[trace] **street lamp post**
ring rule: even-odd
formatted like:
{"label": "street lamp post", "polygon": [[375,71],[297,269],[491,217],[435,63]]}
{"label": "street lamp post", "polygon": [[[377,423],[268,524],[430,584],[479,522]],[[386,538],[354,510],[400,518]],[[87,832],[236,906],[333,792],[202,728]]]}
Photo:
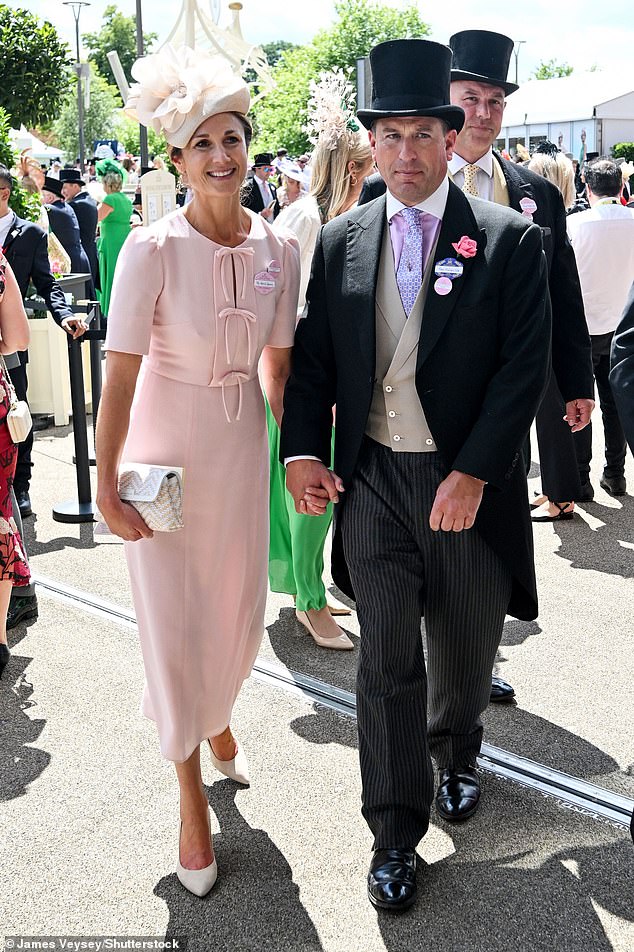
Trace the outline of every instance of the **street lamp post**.
{"label": "street lamp post", "polygon": [[526,43],[526,41],[521,40],[519,41],[515,41],[514,47],[515,65],[515,82],[517,86],[519,84],[518,77],[518,61],[520,49],[522,45]]}
{"label": "street lamp post", "polygon": [[82,69],[80,59],[80,49],[79,20],[82,8],[91,5],[87,0],[63,0],[63,5],[69,6],[72,10],[75,21],[76,35],[76,54],[77,60],[76,64],[78,107],[79,151],[80,170],[83,176],[85,166],[84,162],[85,154],[84,131],[84,108],[82,82]]}
{"label": "street lamp post", "polygon": [[[144,41],[142,23],[142,17],[141,0],[136,0],[136,32],[137,54],[140,59],[144,54]],[[147,168],[149,162],[147,129],[144,125],[140,125],[140,159],[142,168]]]}

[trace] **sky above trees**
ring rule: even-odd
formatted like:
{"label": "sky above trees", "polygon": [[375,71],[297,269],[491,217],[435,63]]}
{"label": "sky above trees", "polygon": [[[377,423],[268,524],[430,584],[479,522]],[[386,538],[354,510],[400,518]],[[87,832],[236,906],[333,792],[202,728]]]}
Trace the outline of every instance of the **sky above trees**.
{"label": "sky above trees", "polygon": [[[627,0],[616,0],[602,5],[590,0],[566,0],[557,4],[551,0],[531,0],[531,4],[514,5],[505,0],[483,0],[477,6],[477,13],[458,22],[456,5],[419,1],[417,7],[424,21],[431,25],[431,39],[446,43],[451,34],[460,29],[491,29],[525,41],[519,53],[519,80],[525,82],[542,61],[552,59],[569,63],[578,72],[593,66],[630,75],[634,33],[631,23],[631,3]],[[311,0],[304,2],[269,4],[264,17],[260,0],[242,0],[241,22],[245,38],[255,43],[284,39],[297,43],[307,43],[318,29],[329,26],[334,18],[334,0]],[[74,50],[74,22],[70,9],[50,0],[10,0],[10,5],[23,7],[52,21]],[[165,39],[174,22],[180,4],[170,0],[143,0],[143,24],[146,31],[159,33],[159,43]],[[81,32],[98,31],[104,10],[111,0],[92,0],[91,5],[82,11],[80,25]],[[135,13],[135,0],[121,0],[117,5],[127,15]],[[228,22],[227,0],[223,0],[221,25]],[[382,0],[394,7],[404,7],[402,0]],[[205,0],[200,5],[210,9]],[[514,60],[511,71],[514,76]]]}

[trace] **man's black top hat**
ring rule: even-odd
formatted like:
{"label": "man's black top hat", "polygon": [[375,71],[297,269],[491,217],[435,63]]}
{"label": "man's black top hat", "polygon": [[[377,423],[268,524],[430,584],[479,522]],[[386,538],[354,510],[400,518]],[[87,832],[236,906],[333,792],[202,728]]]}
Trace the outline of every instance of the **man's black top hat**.
{"label": "man's black top hat", "polygon": [[464,112],[461,107],[449,105],[449,89],[451,61],[451,50],[445,45],[421,39],[403,39],[380,43],[370,51],[370,60],[372,79],[372,99],[370,108],[358,110],[358,118],[369,129],[375,120],[390,117],[434,117],[445,121],[459,133],[464,123]]}
{"label": "man's black top hat", "polygon": [[54,194],[59,198],[63,198],[60,181],[53,177],[45,176],[44,184],[42,186],[44,190],[48,190]]}
{"label": "man's black top hat", "polygon": [[273,161],[273,153],[263,153],[255,155],[255,156],[252,168],[271,166]]}
{"label": "man's black top hat", "polygon": [[453,61],[451,71],[451,81],[470,80],[501,87],[508,96],[520,87],[507,81],[508,69],[515,42],[507,36],[494,32],[478,30],[465,30],[453,35],[448,42],[453,52]]}
{"label": "man's black top hat", "polygon": [[86,182],[82,179],[80,171],[77,169],[72,168],[70,169],[61,169],[59,175],[59,180],[61,184],[66,183],[75,184],[84,186]]}

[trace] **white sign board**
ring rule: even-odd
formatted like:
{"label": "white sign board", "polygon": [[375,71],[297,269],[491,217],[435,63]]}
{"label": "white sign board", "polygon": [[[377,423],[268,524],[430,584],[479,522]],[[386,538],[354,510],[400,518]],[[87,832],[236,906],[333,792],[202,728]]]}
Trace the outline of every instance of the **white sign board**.
{"label": "white sign board", "polygon": [[153,170],[141,176],[141,191],[143,214],[143,222],[146,226],[151,224],[160,218],[176,209],[176,181],[174,176],[168,172],[161,170]]}

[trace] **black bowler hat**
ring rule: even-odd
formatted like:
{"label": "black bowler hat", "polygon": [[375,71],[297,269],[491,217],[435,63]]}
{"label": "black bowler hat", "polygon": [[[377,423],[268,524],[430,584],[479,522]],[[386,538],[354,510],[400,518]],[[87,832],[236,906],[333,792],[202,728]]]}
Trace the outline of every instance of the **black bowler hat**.
{"label": "black bowler hat", "polygon": [[80,170],[72,168],[73,169],[60,169],[59,178],[60,183],[65,184],[63,183],[75,184],[83,186],[85,185],[85,181],[81,177]]}
{"label": "black bowler hat", "polygon": [[272,166],[273,160],[273,153],[262,153],[255,156],[252,168]]}
{"label": "black bowler hat", "polygon": [[46,176],[42,188],[54,194],[59,198],[63,198],[60,181],[54,177]]}
{"label": "black bowler hat", "polygon": [[451,81],[470,80],[501,87],[508,96],[519,88],[517,84],[508,82],[507,77],[510,60],[515,42],[507,36],[494,32],[479,30],[465,30],[453,35],[448,42],[453,54],[453,60],[451,72]]}
{"label": "black bowler hat", "polygon": [[445,121],[459,133],[464,123],[464,112],[461,107],[450,105],[449,89],[451,61],[451,50],[445,45],[421,39],[402,39],[380,43],[370,51],[370,60],[372,79],[372,95],[371,108],[358,111],[357,116],[366,128],[370,128],[375,120],[390,117],[434,117]]}

